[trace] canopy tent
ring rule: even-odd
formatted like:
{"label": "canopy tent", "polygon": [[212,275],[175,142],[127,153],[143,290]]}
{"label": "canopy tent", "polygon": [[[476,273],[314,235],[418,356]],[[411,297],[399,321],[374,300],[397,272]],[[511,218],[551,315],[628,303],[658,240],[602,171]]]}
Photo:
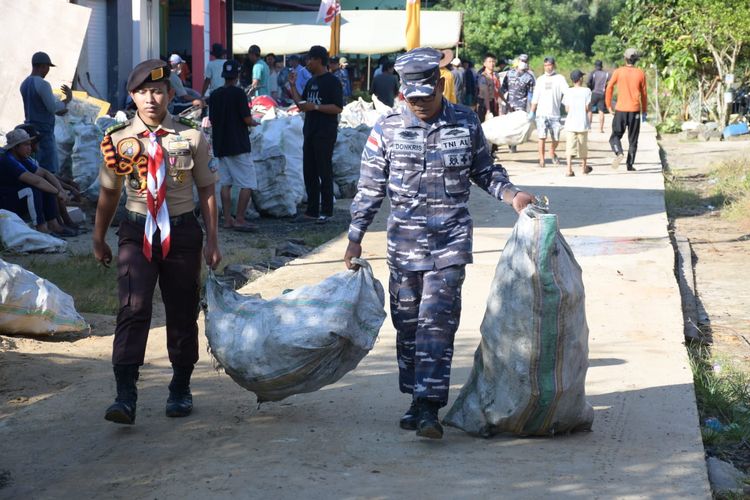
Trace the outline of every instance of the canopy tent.
{"label": "canopy tent", "polygon": [[[330,42],[330,26],[316,22],[317,12],[291,12],[235,11],[233,27],[233,47],[235,53],[245,53],[251,44],[259,45],[263,53],[289,54],[307,52],[312,45],[321,45],[327,48]],[[402,10],[350,10],[341,12],[341,54],[382,54],[405,50],[406,13]],[[421,45],[439,48],[455,47],[459,41],[462,24],[462,13],[454,11],[421,11]]]}

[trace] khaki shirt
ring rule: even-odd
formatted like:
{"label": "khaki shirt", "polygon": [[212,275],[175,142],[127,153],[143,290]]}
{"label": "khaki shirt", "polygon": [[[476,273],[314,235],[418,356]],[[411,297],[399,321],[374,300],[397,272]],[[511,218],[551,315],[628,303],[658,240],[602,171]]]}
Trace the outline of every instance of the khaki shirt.
{"label": "khaki shirt", "polygon": [[[162,147],[167,172],[166,181],[166,202],[170,216],[176,216],[192,211],[195,206],[192,186],[205,187],[217,182],[217,175],[209,169],[210,156],[208,143],[201,131],[179,122],[172,115],[168,114],[156,130],[160,129],[168,133],[157,138]],[[137,115],[122,128],[118,128],[106,136],[102,144],[105,161],[100,170],[100,183],[102,187],[118,190],[125,184],[127,198],[126,209],[145,215],[147,211],[147,196],[144,189],[147,169],[149,137],[147,133],[149,129]],[[106,150],[110,140],[114,153],[114,158]],[[129,174],[122,174],[132,165],[133,172]]]}

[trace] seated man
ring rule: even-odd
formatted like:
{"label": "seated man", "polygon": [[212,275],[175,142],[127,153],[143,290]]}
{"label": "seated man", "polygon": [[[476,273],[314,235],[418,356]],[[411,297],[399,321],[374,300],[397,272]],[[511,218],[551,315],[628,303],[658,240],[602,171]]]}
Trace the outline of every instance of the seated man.
{"label": "seated man", "polygon": [[[72,198],[77,201],[81,201],[80,191],[78,185],[72,179],[64,179],[59,175],[53,174],[56,179],[62,188],[62,192],[64,196],[57,196],[58,211],[59,215],[58,220],[63,226],[75,231],[80,231],[84,228],[73,222],[67,210],[68,203]],[[33,164],[35,169],[41,165],[37,161],[39,146],[40,134],[34,126],[30,124],[21,124],[15,128],[25,130],[31,139],[32,151],[32,155],[27,160]]]}
{"label": "seated man", "polygon": [[14,212],[23,218],[30,218],[39,232],[50,233],[59,237],[75,236],[75,232],[61,226],[57,220],[59,214],[56,196],[64,196],[64,191],[53,174],[29,161],[32,151],[31,138],[23,129],[14,129],[6,135],[7,143],[5,147],[6,153],[0,160],[0,208]]}
{"label": "seated man", "polygon": [[173,114],[178,114],[187,109],[193,106],[199,107],[203,107],[203,102],[198,93],[192,89],[186,89],[179,75],[181,65],[186,62],[177,54],[172,54],[169,60],[172,70],[169,79],[171,87],[175,90],[175,97],[169,105],[169,112]]}

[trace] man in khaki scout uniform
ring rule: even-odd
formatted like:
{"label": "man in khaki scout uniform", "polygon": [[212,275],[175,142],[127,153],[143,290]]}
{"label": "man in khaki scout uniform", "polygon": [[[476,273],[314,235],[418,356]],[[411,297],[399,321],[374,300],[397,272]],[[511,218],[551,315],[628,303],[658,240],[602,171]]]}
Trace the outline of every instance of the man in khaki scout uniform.
{"label": "man in khaki scout uniform", "polygon": [[[216,176],[209,168],[209,146],[201,132],[188,121],[178,120],[167,112],[167,106],[175,94],[169,83],[170,68],[167,63],[155,59],[142,62],[132,70],[126,86],[138,110],[134,118],[107,131],[102,144],[104,163],[100,172],[100,191],[93,238],[94,257],[106,266],[112,261],[112,251],[104,239],[118,205],[123,185],[127,196],[127,217],[120,223],[117,261],[119,304],[112,359],[117,386],[117,399],[106,411],[105,418],[116,423],[133,424],[135,420],[139,366],[143,364],[152,311],[153,293],[158,280],[166,312],[167,347],[173,369],[166,409],[167,417],[181,417],[189,415],[192,409],[192,397],[189,386],[191,374],[198,357],[199,280],[202,250],[206,264],[216,269],[221,259],[217,238],[217,211],[214,187]],[[207,239],[203,247],[203,231],[194,214],[193,185],[197,188]]]}

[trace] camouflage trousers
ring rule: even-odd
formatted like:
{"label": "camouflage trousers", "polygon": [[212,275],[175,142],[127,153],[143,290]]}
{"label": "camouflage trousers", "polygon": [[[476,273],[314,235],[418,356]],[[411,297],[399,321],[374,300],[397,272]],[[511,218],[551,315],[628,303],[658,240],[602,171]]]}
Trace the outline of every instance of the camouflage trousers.
{"label": "camouflage trousers", "polygon": [[454,336],[459,324],[461,309],[461,289],[465,276],[465,265],[460,265],[432,271],[413,271],[391,268],[389,284],[392,320],[397,333],[397,357],[399,369],[399,384],[401,392],[411,394],[415,398],[423,398],[440,403],[444,406],[447,402],[450,383],[450,375]]}

